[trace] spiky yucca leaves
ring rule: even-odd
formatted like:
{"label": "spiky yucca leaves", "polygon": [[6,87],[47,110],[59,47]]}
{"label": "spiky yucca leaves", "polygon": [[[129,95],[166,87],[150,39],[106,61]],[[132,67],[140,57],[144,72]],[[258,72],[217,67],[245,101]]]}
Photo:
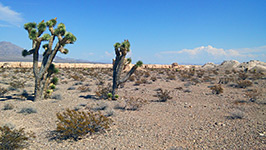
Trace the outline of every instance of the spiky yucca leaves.
{"label": "spiky yucca leaves", "polygon": [[[119,85],[122,83],[126,82],[129,78],[136,70],[137,68],[142,66],[143,63],[140,61],[137,62],[126,75],[125,77],[121,78],[121,74],[123,69],[124,69],[125,64],[129,63],[131,63],[131,58],[127,59],[125,58],[127,54],[130,50],[130,43],[128,40],[124,40],[124,42],[120,43],[115,43],[114,46],[116,57],[113,66],[113,78],[112,95],[112,99],[114,100],[116,99],[115,95],[117,95],[117,90]],[[125,62],[126,60],[126,63]]]}
{"label": "spiky yucca leaves", "polygon": [[[37,25],[37,24],[33,22],[27,23],[24,26],[25,30],[27,30],[29,35],[29,37],[32,41],[32,49],[28,50],[23,50],[22,52],[22,56],[26,57],[25,56],[33,54],[33,69],[35,80],[35,88],[34,92],[35,96],[34,100],[39,100],[43,98],[43,91],[45,91],[47,85],[46,83],[49,72],[49,68],[56,55],[58,51],[64,54],[68,54],[69,50],[63,47],[67,44],[72,44],[76,41],[76,37],[71,33],[67,31],[65,26],[63,23],[59,23],[56,29],[55,27],[57,23],[57,17],[46,22],[42,21]],[[41,68],[38,68],[39,50],[41,46],[41,44],[44,50],[43,57]],[[48,27],[50,34],[46,33],[44,33]],[[41,42],[44,42],[47,41],[47,42],[48,43],[44,44]],[[55,44],[55,46],[52,45]]]}
{"label": "spiky yucca leaves", "polygon": [[109,128],[111,123],[112,123],[112,120],[103,115],[99,112],[94,112],[90,111],[86,112],[67,109],[66,111],[61,113],[57,113],[57,117],[58,121],[56,130],[59,134],[59,138],[62,139],[71,139],[78,140],[80,137],[85,135],[89,133],[91,134],[95,132],[102,131],[103,131]]}
{"label": "spiky yucca leaves", "polygon": [[25,133],[24,128],[16,129],[11,129],[7,126],[2,126],[4,127],[0,127],[0,149],[2,150],[6,150],[21,149],[26,148],[28,145],[27,141],[28,141],[33,138],[35,138],[35,137],[34,133],[30,132],[26,132]]}

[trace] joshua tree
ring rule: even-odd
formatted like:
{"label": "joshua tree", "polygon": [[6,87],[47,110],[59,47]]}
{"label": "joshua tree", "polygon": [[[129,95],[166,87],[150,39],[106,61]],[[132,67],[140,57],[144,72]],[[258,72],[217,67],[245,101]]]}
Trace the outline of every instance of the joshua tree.
{"label": "joshua tree", "polygon": [[112,95],[112,99],[115,100],[117,96],[116,95],[117,89],[120,84],[126,82],[129,78],[136,70],[138,67],[142,66],[143,63],[140,61],[137,62],[125,76],[124,78],[121,78],[121,74],[123,69],[126,64],[131,62],[131,59],[127,59],[125,58],[127,54],[130,50],[130,44],[128,40],[124,40],[124,42],[120,43],[115,43],[114,46],[116,57],[113,64],[113,78]]}
{"label": "joshua tree", "polygon": [[[34,101],[43,99],[43,93],[46,88],[45,86],[47,81],[51,75],[51,71],[53,72],[51,69],[55,69],[51,65],[58,51],[59,51],[64,54],[68,54],[68,50],[63,47],[67,44],[72,44],[76,41],[76,37],[71,33],[66,31],[66,26],[62,23],[58,24],[57,28],[53,29],[57,23],[56,18],[50,20],[46,22],[44,22],[44,20],[37,25],[35,22],[31,22],[24,24],[24,28],[28,31],[29,37],[32,41],[32,49],[28,50],[24,50],[23,49],[22,54],[25,58],[25,56],[33,54],[33,71],[35,79]],[[41,45],[43,41],[48,41],[48,43],[42,45],[44,49],[43,57],[40,68],[38,68],[39,50],[41,46]],[[43,34],[46,29],[47,28],[48,28],[50,32],[50,34]],[[53,47],[54,42],[58,42],[54,45]],[[57,36],[57,41],[56,39]],[[49,70],[50,67],[50,71]]]}

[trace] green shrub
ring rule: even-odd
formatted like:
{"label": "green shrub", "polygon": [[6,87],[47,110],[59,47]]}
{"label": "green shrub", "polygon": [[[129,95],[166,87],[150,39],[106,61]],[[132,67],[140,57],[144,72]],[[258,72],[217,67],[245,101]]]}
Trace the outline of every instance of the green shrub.
{"label": "green shrub", "polygon": [[26,133],[24,130],[24,128],[20,128],[19,130],[13,129],[11,129],[7,126],[2,126],[4,127],[0,127],[0,149],[3,150],[7,150],[22,149],[27,147],[28,145],[27,141],[31,139],[31,138],[35,138],[34,133],[30,132]]}
{"label": "green shrub", "polygon": [[95,112],[97,113],[91,111],[87,112],[81,111],[77,111],[68,109],[64,112],[60,113],[56,113],[58,121],[56,130],[59,134],[59,138],[63,140],[66,139],[73,139],[76,141],[82,136],[83,136],[89,133],[91,134],[95,132],[102,131],[103,131],[109,128],[112,121],[112,120],[106,117],[99,112]]}
{"label": "green shrub", "polygon": [[54,85],[58,84],[58,80],[59,80],[57,77],[53,77],[51,81],[51,83],[56,84]]}

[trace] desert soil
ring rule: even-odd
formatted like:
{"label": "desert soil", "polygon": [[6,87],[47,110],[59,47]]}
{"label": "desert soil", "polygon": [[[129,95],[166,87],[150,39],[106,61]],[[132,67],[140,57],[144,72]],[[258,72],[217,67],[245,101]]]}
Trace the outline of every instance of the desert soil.
{"label": "desert soil", "polygon": [[[252,81],[252,85],[245,88],[241,88],[237,87],[237,81],[233,80],[226,84],[221,84],[224,93],[217,94],[213,94],[210,87],[218,84],[220,78],[227,76],[237,79],[239,73],[230,71],[220,70],[216,76],[213,71],[205,71],[203,77],[198,77],[196,73],[188,77],[181,72],[175,69],[159,69],[139,70],[130,81],[128,81],[119,89],[118,93],[119,97],[117,101],[99,98],[95,93],[98,87],[105,86],[112,82],[112,71],[109,69],[60,69],[60,73],[55,75],[59,78],[59,82],[50,98],[40,101],[34,102],[21,95],[22,92],[32,94],[34,89],[34,79],[31,69],[7,69],[1,69],[0,78],[0,86],[9,90],[0,100],[0,126],[6,125],[16,128],[25,128],[26,131],[32,131],[36,133],[36,138],[30,141],[29,146],[25,149],[36,150],[87,150],[95,149],[114,150],[164,150],[209,149],[266,149],[266,79],[264,74],[258,78],[253,78],[255,73],[247,73],[248,77],[246,80]],[[57,121],[56,112],[62,112],[68,108],[83,111],[94,110],[102,108],[101,112],[106,115],[109,115],[113,122],[108,131],[85,136],[76,142],[70,139],[60,141],[52,140],[50,133],[55,130]],[[168,90],[172,99],[169,99],[165,102],[160,102],[156,95],[160,87],[163,91]],[[251,101],[245,93],[255,89],[259,91],[259,95],[256,99]],[[22,108],[31,108],[37,111],[35,113],[27,114],[19,113]],[[11,82],[20,84],[14,81],[26,81],[24,87],[10,87]],[[10,110],[4,110],[5,104],[10,104],[15,107]],[[151,81],[152,76],[157,81]],[[138,78],[140,83],[136,85]],[[79,89],[84,88],[85,92]],[[137,110],[132,110],[133,106]],[[122,108],[117,109],[118,106]]]}

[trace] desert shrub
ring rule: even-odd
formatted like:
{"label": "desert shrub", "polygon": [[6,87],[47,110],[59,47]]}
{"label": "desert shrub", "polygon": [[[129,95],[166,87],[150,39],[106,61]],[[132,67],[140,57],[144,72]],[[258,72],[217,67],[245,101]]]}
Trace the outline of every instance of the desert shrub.
{"label": "desert shrub", "polygon": [[140,80],[142,84],[147,84],[148,83],[147,79],[143,78]]}
{"label": "desert shrub", "polygon": [[142,82],[141,80],[136,80],[138,81],[135,81],[134,85],[137,86],[138,86],[143,83]]}
{"label": "desert shrub", "polygon": [[235,80],[233,78],[229,77],[222,77],[220,78],[219,79],[218,84],[229,84],[227,83],[232,82]]}
{"label": "desert shrub", "polygon": [[170,99],[172,99],[172,97],[170,95],[170,91],[166,90],[158,89],[157,92],[158,93],[154,96],[159,98],[158,102],[165,102]]}
{"label": "desert shrub", "polygon": [[98,85],[96,90],[95,93],[99,98],[104,99],[108,99],[109,98],[108,93],[111,93],[112,89],[111,90],[112,87],[110,83],[106,85]]}
{"label": "desert shrub", "polygon": [[9,85],[14,88],[17,89],[22,88],[26,87],[25,86],[26,81],[16,80],[11,82],[10,81]]}
{"label": "desert shrub", "polygon": [[248,80],[241,80],[237,81],[237,87],[241,88],[245,88],[252,85],[252,82]]}
{"label": "desert shrub", "polygon": [[205,72],[204,70],[199,70],[195,73],[197,73],[197,77],[202,78]]}
{"label": "desert shrub", "polygon": [[176,76],[172,74],[170,74],[165,78],[171,80],[176,80]]}
{"label": "desert shrub", "polygon": [[76,81],[85,81],[85,78],[81,75],[70,75],[70,78],[74,79]]}
{"label": "desert shrub", "polygon": [[135,81],[135,76],[133,75],[129,77],[129,81],[133,81],[131,82]]}
{"label": "desert shrub", "polygon": [[32,108],[23,108],[17,113],[21,113],[26,115],[27,114],[37,113],[36,109]]}
{"label": "desert shrub", "polygon": [[233,112],[232,112],[230,116],[227,118],[232,119],[243,119],[244,117],[244,113],[242,111],[238,110],[237,110]]}
{"label": "desert shrub", "polygon": [[67,89],[68,90],[75,90],[76,88],[72,86]]}
{"label": "desert shrub", "polygon": [[223,89],[221,85],[219,84],[211,87],[209,88],[211,89],[213,94],[219,94],[223,93]]}
{"label": "desert shrub", "polygon": [[152,80],[154,82],[158,79],[154,76],[149,79]]}
{"label": "desert shrub", "polygon": [[97,111],[101,110],[105,110],[108,106],[105,102],[99,102],[95,104],[91,107],[92,110]]}
{"label": "desert shrub", "polygon": [[202,80],[205,82],[210,82],[215,80],[216,79],[209,76],[204,76]]}
{"label": "desert shrub", "polygon": [[3,110],[12,110],[14,107],[14,105],[10,104],[5,104]]}
{"label": "desert shrub", "polygon": [[76,141],[82,136],[83,136],[89,133],[91,134],[95,132],[103,131],[109,128],[111,123],[112,123],[112,120],[103,115],[99,112],[94,112],[90,111],[86,112],[82,111],[77,111],[68,109],[64,112],[56,114],[58,119],[57,124],[56,132],[59,133],[59,138],[63,140],[66,139],[73,139]]}
{"label": "desert shrub", "polygon": [[126,101],[126,105],[125,109],[128,110],[134,110],[132,111],[138,110],[142,105],[143,107],[143,104],[147,103],[147,101],[141,98],[128,97],[130,98],[126,98],[125,103]]}
{"label": "desert shrub", "polygon": [[262,92],[256,89],[251,89],[253,90],[248,90],[245,94],[249,99],[251,102],[255,102],[262,94]]}
{"label": "desert shrub", "polygon": [[146,78],[150,77],[150,73],[149,72],[145,72],[144,75],[145,79]]}
{"label": "desert shrub", "polygon": [[244,80],[248,78],[248,77],[247,73],[242,73],[241,71],[238,75],[239,79]]}
{"label": "desert shrub", "polygon": [[231,71],[227,70],[225,70],[225,74],[231,74]]}
{"label": "desert shrub", "polygon": [[8,91],[6,88],[0,87],[0,97],[4,96]]}
{"label": "desert shrub", "polygon": [[253,80],[265,78],[265,77],[264,73],[257,72],[259,73],[255,72],[253,73],[252,74],[252,78]]}
{"label": "desert shrub", "polygon": [[216,70],[212,70],[212,72],[214,75],[218,75],[220,73]]}
{"label": "desert shrub", "polygon": [[3,150],[7,150],[22,149],[26,148],[28,145],[28,141],[33,138],[35,138],[34,133],[32,132],[26,132],[25,133],[24,128],[16,129],[12,129],[7,126],[2,126],[4,127],[0,127],[0,149]]}
{"label": "desert shrub", "polygon": [[61,100],[62,99],[61,94],[55,94],[50,98],[57,100]]}
{"label": "desert shrub", "polygon": [[77,87],[79,88],[76,88],[82,92],[90,92],[92,90],[88,87],[90,86],[86,86],[85,85],[81,86]]}

